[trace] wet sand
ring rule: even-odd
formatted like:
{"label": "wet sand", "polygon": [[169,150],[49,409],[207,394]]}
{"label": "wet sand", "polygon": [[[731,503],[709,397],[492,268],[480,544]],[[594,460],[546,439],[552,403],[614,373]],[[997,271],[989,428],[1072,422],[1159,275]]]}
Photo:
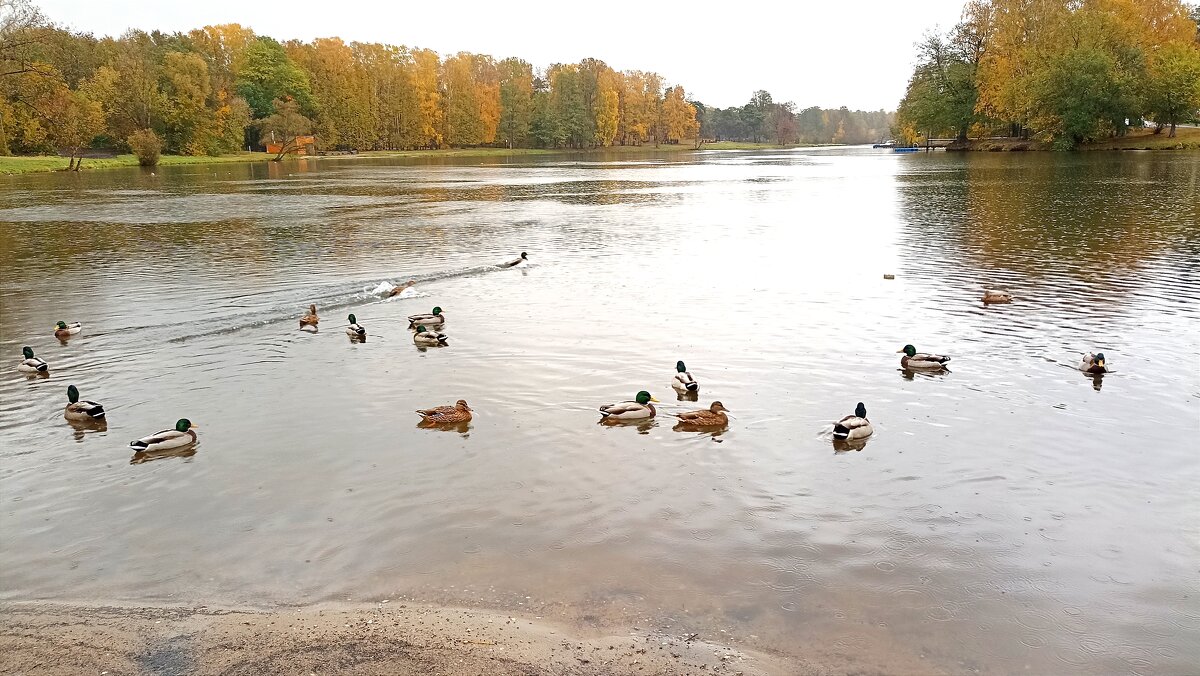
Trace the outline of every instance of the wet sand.
{"label": "wet sand", "polygon": [[819,674],[836,672],[783,657],[708,642],[696,635],[672,636],[634,627],[623,633],[585,632],[501,613],[393,602],[364,605],[331,605],[269,611],[176,607],[93,606],[12,602],[0,604],[0,672],[7,674],[103,674],[107,675],[244,674],[487,674],[492,675],[707,674],[728,675]]}

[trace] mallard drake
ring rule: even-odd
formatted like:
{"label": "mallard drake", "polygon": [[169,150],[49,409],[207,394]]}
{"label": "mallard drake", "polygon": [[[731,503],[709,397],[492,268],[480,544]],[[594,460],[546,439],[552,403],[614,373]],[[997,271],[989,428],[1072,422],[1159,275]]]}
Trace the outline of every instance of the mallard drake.
{"label": "mallard drake", "polygon": [[917,353],[913,345],[909,344],[897,352],[905,355],[901,360],[902,367],[908,369],[942,369],[952,359],[946,356],[934,354],[922,353]]}
{"label": "mallard drake", "polygon": [[728,424],[727,410],[720,401],[714,401],[711,405],[709,409],[705,409],[675,414],[682,424],[696,426],[723,426]]}
{"label": "mallard drake", "polygon": [[622,402],[601,406],[599,410],[604,420],[635,420],[655,417],[657,409],[649,402],[659,402],[646,391],[641,391],[636,394],[635,400]]}
{"label": "mallard drake", "polygon": [[674,376],[672,383],[672,387],[676,390],[682,392],[698,392],[698,384],[688,371],[683,361],[678,361],[676,365],[677,372]]}
{"label": "mallard drake", "polygon": [[505,263],[501,263],[499,267],[505,268],[509,268],[514,267],[523,262],[528,260],[526,252],[522,252],[519,257],[511,261]]}
{"label": "mallard drake", "polygon": [[1109,372],[1104,354],[1102,353],[1087,353],[1083,355],[1079,368],[1081,371],[1092,374],[1103,374]]}
{"label": "mallard drake", "polygon": [[354,314],[348,314],[348,320],[349,324],[346,329],[346,333],[353,339],[358,340],[365,340],[367,335],[365,328],[359,325]]}
{"label": "mallard drake", "polygon": [[97,402],[79,400],[79,393],[75,385],[70,385],[67,391],[69,403],[65,408],[64,415],[67,420],[76,421],[91,421],[104,419],[105,413],[103,406]]}
{"label": "mallard drake", "polygon": [[129,447],[136,451],[151,452],[179,448],[193,443],[198,439],[195,431],[196,427],[187,418],[178,420],[174,429],[161,431],[151,435],[130,442]]}
{"label": "mallard drake", "polygon": [[318,329],[319,318],[317,315],[317,310],[315,304],[310,304],[309,313],[303,316],[299,320],[299,329],[310,328],[314,330]]}
{"label": "mallard drake", "polygon": [[454,406],[442,406],[434,408],[415,411],[425,422],[437,424],[450,424],[466,422],[472,420],[472,411],[464,400],[458,400]]}
{"label": "mallard drake", "polygon": [[414,341],[417,345],[428,346],[443,346],[447,345],[447,337],[444,333],[430,331],[423,325],[419,325],[416,329],[414,336]]}
{"label": "mallard drake", "polygon": [[444,324],[445,318],[440,307],[434,307],[431,314],[422,314],[412,315],[408,317],[410,324],[410,330],[420,325],[432,327],[439,327]]}
{"label": "mallard drake", "polygon": [[409,280],[402,285],[394,287],[389,291],[388,296],[391,297],[399,295],[415,285],[415,280]]}
{"label": "mallard drake", "polygon": [[18,371],[29,373],[44,373],[48,372],[48,363],[41,359],[34,356],[32,348],[25,346],[23,349],[23,359],[18,365]]}
{"label": "mallard drake", "polygon": [[834,424],[833,436],[834,440],[848,440],[861,439],[869,436],[874,432],[870,422],[866,417],[866,409],[863,403],[859,401],[853,415],[846,416]]}
{"label": "mallard drake", "polygon": [[54,336],[60,339],[65,339],[77,334],[81,331],[82,327],[81,323],[75,322],[69,324],[60,320],[56,325]]}
{"label": "mallard drake", "polygon": [[996,290],[985,290],[982,300],[985,303],[1007,303],[1011,302],[1013,298],[1011,294],[1007,292]]}

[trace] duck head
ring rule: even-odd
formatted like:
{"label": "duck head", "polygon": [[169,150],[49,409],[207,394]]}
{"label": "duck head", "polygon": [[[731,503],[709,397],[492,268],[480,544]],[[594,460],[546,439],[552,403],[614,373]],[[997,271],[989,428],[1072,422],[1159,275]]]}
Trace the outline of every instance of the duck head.
{"label": "duck head", "polygon": [[649,392],[645,391],[641,391],[636,394],[635,400],[638,404],[645,405],[651,402],[657,402],[660,401],[651,396]]}
{"label": "duck head", "polygon": [[426,327],[424,325],[420,325],[416,327],[417,332],[419,333],[423,333],[427,331]]}
{"label": "duck head", "polygon": [[1105,357],[1103,353],[1096,353],[1095,358],[1095,364],[1101,368],[1105,367]]}
{"label": "duck head", "polygon": [[527,260],[528,257],[526,252],[521,252],[520,258],[524,260]]}
{"label": "duck head", "polygon": [[899,352],[904,354],[911,358],[916,355],[916,350],[914,346],[910,344],[904,346]]}
{"label": "duck head", "polygon": [[456,402],[455,407],[460,410],[472,411],[465,401],[460,399]]}
{"label": "duck head", "polygon": [[686,364],[682,361],[677,361],[676,368],[678,373],[682,373],[686,372]]}
{"label": "duck head", "polygon": [[192,424],[190,420],[184,418],[178,420],[175,427],[176,431],[185,433],[192,429],[196,428],[196,426]]}
{"label": "duck head", "polygon": [[855,416],[862,418],[866,418],[866,410],[865,405],[861,402],[859,402],[856,407],[855,412]]}
{"label": "duck head", "polygon": [[68,398],[69,402],[73,404],[79,402],[79,393],[77,389],[74,385],[70,385],[67,390]]}
{"label": "duck head", "polygon": [[25,346],[22,351],[22,353],[25,359],[34,359],[34,353],[31,347]]}
{"label": "duck head", "polygon": [[710,411],[713,413],[727,412],[728,411],[720,401],[714,401],[710,407]]}
{"label": "duck head", "polygon": [[433,315],[437,316],[441,315],[443,309],[439,306],[437,306],[433,308],[432,313]]}
{"label": "duck head", "polygon": [[56,323],[56,329],[61,330],[67,329],[68,325],[63,321],[60,321]]}
{"label": "duck head", "polygon": [[353,314],[349,314],[348,317],[348,322],[352,325],[358,324],[357,323],[356,316]]}

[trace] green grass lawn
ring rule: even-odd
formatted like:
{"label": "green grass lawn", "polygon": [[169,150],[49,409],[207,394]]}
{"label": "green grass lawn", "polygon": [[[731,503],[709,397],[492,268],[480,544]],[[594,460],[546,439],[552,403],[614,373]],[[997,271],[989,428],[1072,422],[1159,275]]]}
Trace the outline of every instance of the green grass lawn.
{"label": "green grass lawn", "polygon": [[[17,174],[66,170],[69,158],[53,156],[0,156],[0,174]],[[265,153],[253,153],[247,152],[213,157],[209,156],[187,156],[163,155],[160,159],[160,165],[164,166],[257,161],[264,161],[273,157]],[[83,171],[105,168],[138,166],[137,158],[131,154],[101,159],[83,159]]]}

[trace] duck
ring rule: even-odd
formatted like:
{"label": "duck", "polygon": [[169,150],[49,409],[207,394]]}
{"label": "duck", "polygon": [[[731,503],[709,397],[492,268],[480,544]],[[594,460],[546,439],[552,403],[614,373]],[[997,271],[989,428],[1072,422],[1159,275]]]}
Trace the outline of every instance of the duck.
{"label": "duck", "polygon": [[420,325],[424,325],[432,327],[439,327],[445,322],[445,318],[440,307],[434,307],[431,314],[422,314],[412,315],[408,317],[410,324],[410,329],[415,328]]}
{"label": "duck", "polygon": [[841,419],[834,424],[833,436],[834,440],[851,440],[864,438],[873,434],[873,429],[870,422],[866,417],[866,409],[863,403],[859,401],[853,415],[849,415]]}
{"label": "duck", "polygon": [[681,424],[696,426],[723,426],[728,424],[728,417],[725,413],[728,411],[720,401],[714,401],[708,409],[704,409],[676,414],[679,419]]}
{"label": "duck", "polygon": [[683,361],[678,361],[676,365],[676,371],[672,383],[672,387],[679,392],[698,392],[698,384],[688,371]]}
{"label": "duck", "polygon": [[1082,360],[1079,366],[1080,370],[1086,373],[1095,374],[1103,374],[1109,372],[1104,354],[1102,353],[1087,353],[1082,356]]}
{"label": "duck", "polygon": [[527,253],[522,251],[519,257],[511,261],[504,263],[500,264],[500,268],[509,268],[514,267],[518,265],[523,262],[528,260]]}
{"label": "duck", "polygon": [[605,405],[598,408],[604,420],[636,420],[656,417],[656,410],[651,402],[659,402],[646,391],[639,391],[633,401],[628,401]]}
{"label": "duck", "polygon": [[452,406],[443,406],[422,410],[417,410],[416,413],[422,417],[424,422],[438,424],[450,424],[467,422],[472,419],[472,411],[465,401],[460,399]]}
{"label": "duck", "polygon": [[161,431],[145,437],[130,442],[129,447],[135,451],[146,452],[160,451],[178,448],[197,442],[197,436],[195,432],[196,426],[192,424],[190,420],[184,418],[178,420],[174,429]]}
{"label": "duck", "polygon": [[365,328],[359,325],[354,314],[348,314],[348,320],[349,324],[346,329],[346,333],[353,339],[358,340],[366,340],[366,332]]}
{"label": "duck", "polygon": [[415,285],[415,280],[410,280],[399,286],[393,287],[387,295],[391,297],[399,295]]}
{"label": "duck", "polygon": [[299,329],[310,328],[314,330],[318,329],[319,318],[317,315],[317,310],[315,304],[310,304],[309,313],[303,316],[299,320]]}
{"label": "duck", "polygon": [[35,356],[31,347],[25,346],[23,349],[23,359],[18,365],[18,371],[29,373],[44,373],[48,372],[48,363],[41,359]]}
{"label": "duck", "polygon": [[423,325],[419,325],[416,329],[414,336],[414,341],[417,345],[428,346],[443,346],[447,345],[447,337],[444,333],[430,331]]}
{"label": "duck", "polygon": [[908,344],[896,353],[905,354],[901,359],[902,367],[908,369],[939,369],[944,368],[951,358],[946,356],[934,354],[922,353],[917,353],[914,345]]}
{"label": "duck", "polygon": [[1008,303],[1012,301],[1013,297],[1010,293],[1004,291],[994,290],[985,290],[982,300],[985,303]]}
{"label": "duck", "polygon": [[64,411],[64,417],[71,421],[91,421],[104,419],[106,414],[102,405],[91,401],[80,401],[78,389],[74,385],[70,385],[67,390],[69,402]]}
{"label": "duck", "polygon": [[56,325],[54,333],[55,337],[61,339],[65,339],[78,333],[82,330],[82,326],[80,322],[74,322],[69,324],[60,320]]}

